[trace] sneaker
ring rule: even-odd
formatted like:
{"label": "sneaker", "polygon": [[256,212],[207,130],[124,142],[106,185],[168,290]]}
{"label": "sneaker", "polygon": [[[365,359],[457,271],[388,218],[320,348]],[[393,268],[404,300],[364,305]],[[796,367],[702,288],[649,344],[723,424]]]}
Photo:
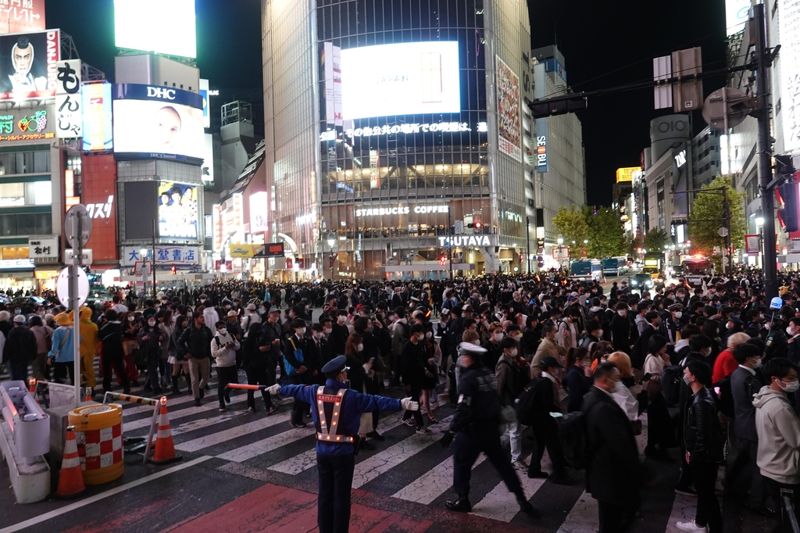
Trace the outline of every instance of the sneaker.
{"label": "sneaker", "polygon": [[249,407],[248,410],[250,413],[254,413],[256,412],[256,408],[254,407]]}
{"label": "sneaker", "polygon": [[419,427],[417,428],[416,429],[416,433],[419,434],[430,434],[431,432],[431,430],[429,428],[425,427]]}
{"label": "sneaker", "polygon": [[445,501],[445,507],[451,511],[467,513],[471,511],[471,505],[468,499],[462,498],[452,501]]}
{"label": "sneaker", "polygon": [[409,427],[416,427],[416,423],[410,418],[407,418],[402,420],[403,424],[404,424]]}
{"label": "sneaker", "polygon": [[367,433],[366,436],[371,439],[379,441],[385,441],[385,437],[376,431],[374,431]]}
{"label": "sneaker", "polygon": [[679,530],[684,531],[698,533],[707,531],[707,528],[704,526],[700,526],[693,520],[689,521],[683,522],[677,522],[676,526]]}
{"label": "sneaker", "polygon": [[519,459],[515,461],[512,461],[512,465],[515,469],[520,470],[526,470],[528,469],[528,465],[524,463],[525,462],[520,459]]}
{"label": "sneaker", "polygon": [[227,408],[225,407],[221,407],[217,410],[219,410],[219,412],[223,412],[227,411]]}

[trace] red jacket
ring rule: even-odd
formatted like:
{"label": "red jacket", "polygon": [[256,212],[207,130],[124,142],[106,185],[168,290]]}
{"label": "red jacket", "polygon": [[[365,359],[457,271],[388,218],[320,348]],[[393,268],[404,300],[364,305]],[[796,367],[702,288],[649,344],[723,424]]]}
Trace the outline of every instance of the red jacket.
{"label": "red jacket", "polygon": [[731,349],[727,348],[721,352],[716,359],[713,366],[712,379],[712,384],[715,385],[725,378],[731,375],[735,371],[738,366]]}

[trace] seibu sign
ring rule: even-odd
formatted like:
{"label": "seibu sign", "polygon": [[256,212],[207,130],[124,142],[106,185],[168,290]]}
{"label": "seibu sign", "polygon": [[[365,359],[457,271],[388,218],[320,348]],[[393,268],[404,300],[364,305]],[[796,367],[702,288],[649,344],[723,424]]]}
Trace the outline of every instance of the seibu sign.
{"label": "seibu sign", "polygon": [[389,207],[369,208],[355,209],[355,217],[378,216],[401,215],[406,215],[412,212],[415,214],[448,213],[449,209],[449,205],[421,205],[412,207],[408,206],[397,206]]}
{"label": "seibu sign", "polygon": [[438,237],[439,242],[441,247],[468,247],[491,246],[490,236],[486,235],[464,235],[462,236]]}

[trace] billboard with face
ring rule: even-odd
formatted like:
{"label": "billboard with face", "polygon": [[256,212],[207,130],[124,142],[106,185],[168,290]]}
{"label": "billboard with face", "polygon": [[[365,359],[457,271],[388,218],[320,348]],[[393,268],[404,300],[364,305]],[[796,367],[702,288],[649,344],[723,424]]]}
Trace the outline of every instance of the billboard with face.
{"label": "billboard with face", "polygon": [[159,183],[158,192],[159,237],[198,239],[198,207],[197,186],[165,181]]}
{"label": "billboard with face", "polygon": [[23,34],[0,35],[0,86],[0,101],[7,100],[46,99],[55,97],[58,77],[58,62],[60,58],[60,30],[48,30],[43,32]]}
{"label": "billboard with face", "polygon": [[114,86],[113,116],[114,152],[123,157],[153,157],[183,160],[187,159],[202,160],[205,155],[205,145],[202,110],[202,99],[198,94],[173,88],[131,84]]}

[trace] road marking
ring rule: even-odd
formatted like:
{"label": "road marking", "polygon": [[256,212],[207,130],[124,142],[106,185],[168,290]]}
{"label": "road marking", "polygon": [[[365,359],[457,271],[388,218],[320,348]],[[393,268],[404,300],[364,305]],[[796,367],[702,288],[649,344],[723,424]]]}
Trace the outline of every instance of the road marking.
{"label": "road marking", "polygon": [[89,505],[109,497],[174,473],[186,469],[204,462],[213,458],[210,456],[201,456],[192,460],[130,482],[93,496],[83,499],[60,508],[19,523],[0,529],[0,533],[9,533],[18,531],[41,523]]}
{"label": "road marking", "polygon": [[231,450],[216,456],[220,459],[240,463],[290,444],[296,441],[309,437],[313,435],[308,428],[292,428],[292,429],[279,433],[263,440],[258,441]]}
{"label": "road marking", "polygon": [[[453,474],[454,468],[452,455],[443,461],[435,467],[424,474],[392,495],[393,497],[427,505],[431,503],[442,494],[448,490],[453,486]],[[486,460],[486,456],[481,454],[472,467],[474,469]]]}
{"label": "road marking", "polygon": [[[519,505],[509,491],[504,482],[500,481],[497,485],[478,502],[473,507],[473,514],[487,518],[508,523],[519,513]],[[528,478],[524,471],[516,471],[522,485],[525,495],[529,500],[544,484],[546,480],[541,478]]]}
{"label": "road marking", "polygon": [[[290,417],[288,412],[285,412],[267,417],[251,422],[206,435],[195,439],[176,444],[176,448],[186,452],[193,452],[238,438],[239,437],[283,423],[288,422]],[[306,430],[310,436],[314,428],[310,426]]]}
{"label": "road marking", "polygon": [[596,531],[598,519],[598,503],[590,494],[584,491],[574,505],[557,531],[557,533],[578,533],[588,531]]}

